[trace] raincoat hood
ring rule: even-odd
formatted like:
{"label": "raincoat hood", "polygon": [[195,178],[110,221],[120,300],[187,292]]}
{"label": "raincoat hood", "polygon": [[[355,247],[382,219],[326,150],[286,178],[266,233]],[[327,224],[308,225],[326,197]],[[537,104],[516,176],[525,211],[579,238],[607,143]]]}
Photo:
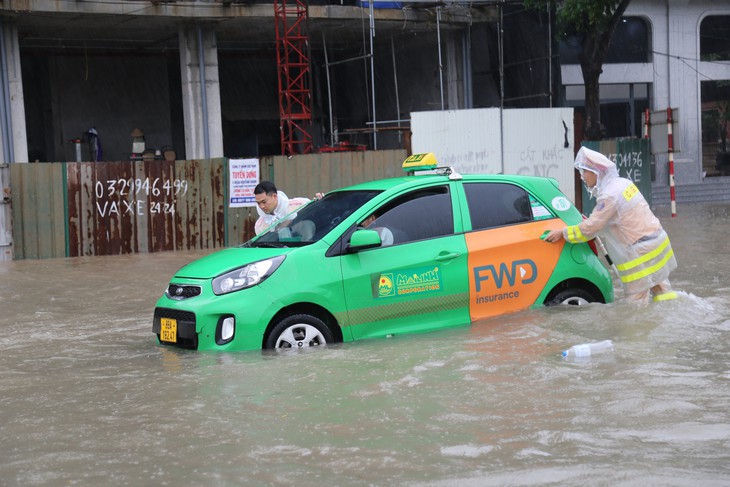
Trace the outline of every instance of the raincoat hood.
{"label": "raincoat hood", "polygon": [[597,197],[600,192],[610,180],[619,177],[618,171],[616,165],[604,155],[598,152],[585,147],[581,147],[576,156],[574,166],[577,170],[590,171],[597,175],[597,182],[594,188],[587,188],[591,196]]}

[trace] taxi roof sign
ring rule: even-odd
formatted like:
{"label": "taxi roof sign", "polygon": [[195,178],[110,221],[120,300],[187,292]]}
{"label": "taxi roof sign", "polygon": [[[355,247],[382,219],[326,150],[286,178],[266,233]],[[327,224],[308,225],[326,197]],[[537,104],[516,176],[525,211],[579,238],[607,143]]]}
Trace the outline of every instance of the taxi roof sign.
{"label": "taxi roof sign", "polygon": [[436,169],[438,164],[435,154],[431,153],[424,153],[420,154],[414,154],[410,156],[402,162],[402,167],[405,172],[417,171],[432,170]]}

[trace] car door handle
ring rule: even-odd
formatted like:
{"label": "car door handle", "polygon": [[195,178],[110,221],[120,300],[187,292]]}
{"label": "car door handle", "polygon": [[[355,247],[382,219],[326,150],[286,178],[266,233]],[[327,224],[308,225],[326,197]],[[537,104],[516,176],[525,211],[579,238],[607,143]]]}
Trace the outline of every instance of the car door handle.
{"label": "car door handle", "polygon": [[435,260],[441,262],[449,261],[459,257],[460,253],[456,252],[454,253],[444,253],[440,254],[435,257]]}

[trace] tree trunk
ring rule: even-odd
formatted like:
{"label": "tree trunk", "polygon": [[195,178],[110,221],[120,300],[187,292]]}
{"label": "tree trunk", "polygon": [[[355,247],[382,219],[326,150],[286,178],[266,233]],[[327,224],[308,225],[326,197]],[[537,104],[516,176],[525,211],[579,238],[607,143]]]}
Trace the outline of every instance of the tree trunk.
{"label": "tree trunk", "polygon": [[616,27],[631,0],[620,0],[607,22],[596,25],[584,32],[584,40],[580,60],[585,89],[585,137],[589,140],[601,140],[604,135],[604,128],[601,122],[600,110],[599,79],[611,40]]}
{"label": "tree trunk", "polygon": [[591,58],[587,62],[582,60],[581,65],[584,80],[585,90],[585,122],[584,126],[585,136],[587,140],[600,140],[603,136],[603,127],[601,121],[600,108],[599,78],[602,71],[601,64],[597,64]]}

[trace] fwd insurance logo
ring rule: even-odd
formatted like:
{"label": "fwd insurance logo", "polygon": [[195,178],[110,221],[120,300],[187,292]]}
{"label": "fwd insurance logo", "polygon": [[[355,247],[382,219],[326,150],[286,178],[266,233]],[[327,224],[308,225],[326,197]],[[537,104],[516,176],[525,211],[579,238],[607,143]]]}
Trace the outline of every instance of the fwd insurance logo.
{"label": "fwd insurance logo", "polygon": [[[501,291],[505,284],[513,288],[517,282],[522,285],[530,284],[536,280],[538,274],[536,264],[530,259],[521,259],[510,262],[512,264],[504,263],[500,263],[497,267],[492,264],[483,266],[473,267],[476,294],[482,292],[482,284],[492,280],[497,289]],[[477,296],[476,300],[476,304],[519,297],[519,290],[514,290],[486,296]]]}

